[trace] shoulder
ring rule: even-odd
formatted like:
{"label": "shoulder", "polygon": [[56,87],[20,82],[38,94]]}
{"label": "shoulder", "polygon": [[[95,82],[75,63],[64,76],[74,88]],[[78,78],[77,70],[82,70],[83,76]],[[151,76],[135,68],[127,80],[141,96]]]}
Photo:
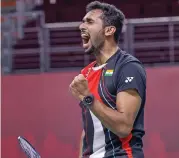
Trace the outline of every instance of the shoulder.
{"label": "shoulder", "polygon": [[137,67],[140,69],[144,69],[144,67],[141,61],[139,60],[134,56],[124,51],[120,50],[119,50],[116,54],[114,58],[110,61],[109,65],[113,65],[114,70],[115,69],[120,69],[121,71],[121,68],[126,67],[132,66]]}
{"label": "shoulder", "polygon": [[122,53],[116,62],[115,67],[114,74],[115,78],[128,77],[132,77],[141,78],[145,83],[146,81],[146,71],[144,66],[138,59],[131,55],[126,53]]}
{"label": "shoulder", "polygon": [[140,59],[138,59],[134,56],[124,51],[120,51],[119,55],[118,56],[118,60],[117,64],[125,65],[132,62],[139,63],[141,65],[142,65],[141,61],[138,60]]}
{"label": "shoulder", "polygon": [[145,95],[146,87],[147,80],[146,73],[145,69],[141,63],[136,61],[131,61],[129,62],[128,62],[124,65],[115,70],[114,78],[114,82],[117,86],[118,88],[117,92],[120,92],[129,89],[136,89],[142,99]]}
{"label": "shoulder", "polygon": [[120,69],[123,71],[132,71],[140,73],[144,75],[146,75],[146,71],[144,66],[139,62],[135,61],[131,61],[127,63]]}
{"label": "shoulder", "polygon": [[112,57],[111,58],[108,62],[108,64],[109,66],[114,68],[115,69],[119,67],[121,68],[122,67],[129,63],[135,62],[139,64],[139,65],[143,65],[142,64],[137,58],[130,54],[122,50],[118,50],[120,51],[116,52],[116,54]]}

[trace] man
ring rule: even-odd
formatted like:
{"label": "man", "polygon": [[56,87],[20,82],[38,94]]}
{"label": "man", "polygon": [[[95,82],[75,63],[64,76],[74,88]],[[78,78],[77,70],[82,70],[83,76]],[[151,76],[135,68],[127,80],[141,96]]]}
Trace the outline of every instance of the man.
{"label": "man", "polygon": [[81,144],[81,151],[79,157],[99,158],[144,158],[142,138],[144,134],[144,108],[146,92],[146,73],[141,63],[133,56],[122,51],[118,46],[118,41],[120,33],[121,33],[125,17],[122,12],[112,5],[95,1],[87,5],[86,10],[86,14],[80,27],[83,44],[83,47],[86,53],[95,55],[96,60],[84,68],[79,75],[75,77],[69,87],[72,94],[80,101],[80,105],[82,109],[83,123],[83,128]]}

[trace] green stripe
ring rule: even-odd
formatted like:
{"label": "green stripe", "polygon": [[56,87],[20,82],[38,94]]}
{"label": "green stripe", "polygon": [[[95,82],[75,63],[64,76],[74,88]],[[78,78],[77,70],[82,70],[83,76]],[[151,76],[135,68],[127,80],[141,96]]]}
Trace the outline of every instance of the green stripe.
{"label": "green stripe", "polygon": [[112,73],[110,74],[106,73],[105,76],[112,76],[114,74]]}

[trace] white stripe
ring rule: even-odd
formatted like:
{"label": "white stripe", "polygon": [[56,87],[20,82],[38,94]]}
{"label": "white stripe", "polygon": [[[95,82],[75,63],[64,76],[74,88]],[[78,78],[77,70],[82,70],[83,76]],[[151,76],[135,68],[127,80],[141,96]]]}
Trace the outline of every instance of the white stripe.
{"label": "white stripe", "polygon": [[[112,141],[111,142],[113,149],[113,157],[115,158],[114,151],[114,146],[112,142]],[[111,137],[109,128],[108,131],[108,132],[110,140],[111,140],[112,140]]]}
{"label": "white stripe", "polygon": [[91,116],[93,121],[94,130],[93,145],[93,154],[89,156],[91,157],[89,158],[100,158],[104,157],[105,153],[105,135],[103,129],[103,127],[100,120],[90,111]]}
{"label": "white stripe", "polygon": [[104,74],[113,74],[113,72],[107,72]]}
{"label": "white stripe", "polygon": [[[101,94],[102,92],[103,97],[108,104],[110,106],[114,109],[115,109],[108,101],[104,95],[103,92],[101,84],[102,80],[100,83]],[[111,143],[111,144],[113,148],[113,154],[114,158],[115,158],[114,153],[114,145],[113,145],[110,133],[109,129],[108,132],[109,136]]]}
{"label": "white stripe", "polygon": [[108,104],[112,109],[115,109],[108,101],[105,97],[103,93],[102,86],[101,87],[101,83],[100,81],[100,86],[101,92],[103,96],[103,97]]}
{"label": "white stripe", "polygon": [[97,151],[91,155],[90,156],[89,158],[103,158],[105,154],[104,150],[105,152],[105,147],[101,148]]}
{"label": "white stripe", "polygon": [[96,71],[104,67],[107,63],[104,64],[96,67],[92,67],[92,69]]}

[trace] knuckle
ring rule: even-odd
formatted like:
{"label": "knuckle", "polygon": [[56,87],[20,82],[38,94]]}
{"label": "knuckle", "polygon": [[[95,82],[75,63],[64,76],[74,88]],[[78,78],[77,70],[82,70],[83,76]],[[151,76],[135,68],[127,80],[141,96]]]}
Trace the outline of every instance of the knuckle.
{"label": "knuckle", "polygon": [[70,85],[70,88],[73,88],[74,86],[74,82],[75,84],[74,80]]}
{"label": "knuckle", "polygon": [[69,89],[72,90],[72,85],[71,86],[70,84]]}
{"label": "knuckle", "polygon": [[77,82],[78,81],[78,77],[77,75],[74,79],[74,82]]}

